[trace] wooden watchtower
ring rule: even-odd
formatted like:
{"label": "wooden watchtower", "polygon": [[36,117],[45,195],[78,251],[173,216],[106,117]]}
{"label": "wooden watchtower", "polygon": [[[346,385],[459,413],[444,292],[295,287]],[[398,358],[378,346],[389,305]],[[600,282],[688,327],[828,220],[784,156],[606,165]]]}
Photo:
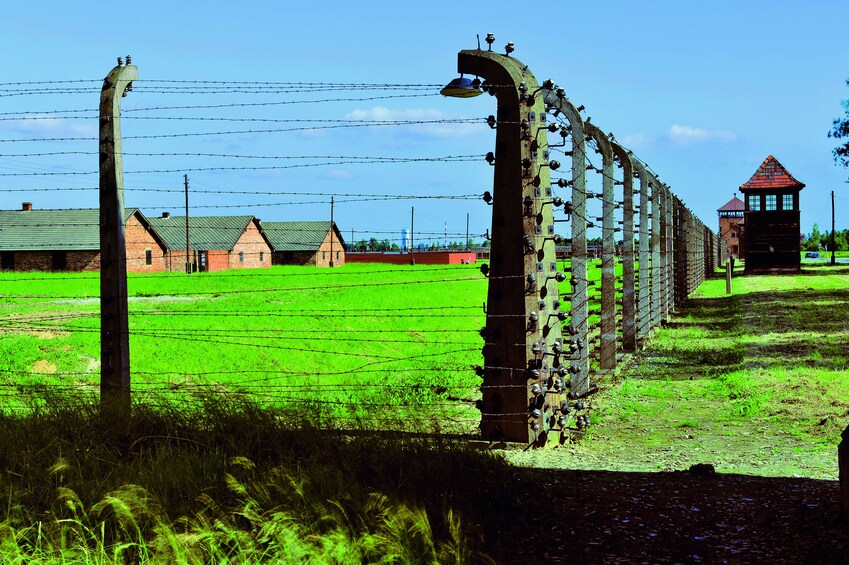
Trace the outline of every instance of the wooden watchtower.
{"label": "wooden watchtower", "polygon": [[798,272],[800,268],[800,226],[799,193],[805,185],[794,178],[771,154],[764,161],[755,173],[740,189],[744,195],[745,209],[744,213],[745,265],[745,273],[774,272]]}

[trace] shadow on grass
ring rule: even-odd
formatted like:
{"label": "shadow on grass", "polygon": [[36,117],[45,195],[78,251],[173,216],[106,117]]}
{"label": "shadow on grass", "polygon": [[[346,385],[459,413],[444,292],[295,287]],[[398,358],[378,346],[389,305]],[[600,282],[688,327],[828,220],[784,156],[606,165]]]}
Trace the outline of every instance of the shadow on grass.
{"label": "shadow on grass", "polygon": [[[804,289],[764,291],[712,298],[690,298],[665,327],[667,331],[640,355],[640,360],[649,370],[644,372],[660,379],[698,378],[743,369],[779,367],[786,369],[804,367],[834,370],[846,369],[849,358],[849,340],[845,339],[849,317],[849,294],[842,289],[818,290],[809,287]],[[830,269],[828,274],[849,273],[848,269]]]}
{"label": "shadow on grass", "polygon": [[[105,429],[93,403],[54,398],[26,415],[0,414],[0,463],[8,499],[2,519],[4,527],[16,529],[25,543],[34,523],[45,523],[38,536],[60,535],[49,524],[81,520],[96,532],[103,519],[117,544],[128,532],[109,527],[116,514],[103,514],[103,497],[136,497],[126,503],[134,515],[139,537],[162,535],[158,521],[189,532],[215,524],[243,546],[268,551],[267,527],[256,523],[282,513],[300,526],[297,534],[316,544],[342,530],[355,537],[372,533],[378,540],[394,534],[412,557],[407,562],[424,562],[430,535],[443,563],[611,562],[615,560],[665,562],[839,562],[849,548],[849,531],[837,522],[837,485],[833,481],[685,473],[635,473],[511,467],[497,455],[449,440],[388,437],[381,434],[336,437],[307,428],[297,414],[261,409],[247,401],[206,397],[193,406],[137,406],[126,434]],[[425,523],[406,520],[417,507],[423,510]],[[70,499],[89,512],[87,519],[65,504]],[[376,559],[385,546],[375,546],[367,559]]]}
{"label": "shadow on grass", "polygon": [[[539,513],[536,518],[514,529],[514,537],[526,536],[529,542],[512,563],[531,562],[549,555],[565,563],[636,562],[671,563],[844,563],[849,547],[849,528],[839,515],[837,482],[792,478],[776,478],[720,474],[696,475],[686,472],[638,473],[595,471],[527,470],[522,478],[540,485],[539,500],[545,499],[551,514]],[[557,516],[566,522],[559,522],[551,516]]]}

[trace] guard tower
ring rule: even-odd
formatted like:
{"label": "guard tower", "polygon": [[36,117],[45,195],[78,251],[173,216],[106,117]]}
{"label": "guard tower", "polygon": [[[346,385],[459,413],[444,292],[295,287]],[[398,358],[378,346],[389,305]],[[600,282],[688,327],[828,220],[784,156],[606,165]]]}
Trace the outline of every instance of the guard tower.
{"label": "guard tower", "polygon": [[727,247],[728,254],[738,260],[744,253],[741,245],[742,241],[741,236],[741,225],[744,219],[745,204],[735,193],[732,199],[718,209],[719,223],[719,232],[720,236]]}
{"label": "guard tower", "polygon": [[799,193],[805,185],[794,178],[771,154],[765,160],[756,172],[740,189],[744,195],[745,205],[744,217],[745,233],[745,252],[744,256],[746,273],[780,272],[798,272],[800,268],[800,226]]}

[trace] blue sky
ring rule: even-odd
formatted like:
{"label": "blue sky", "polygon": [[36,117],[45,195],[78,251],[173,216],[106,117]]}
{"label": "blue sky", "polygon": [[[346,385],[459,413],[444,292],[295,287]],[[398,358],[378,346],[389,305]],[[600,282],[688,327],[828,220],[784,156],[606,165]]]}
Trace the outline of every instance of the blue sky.
{"label": "blue sky", "polygon": [[[482,155],[494,149],[494,132],[484,125],[453,123],[334,129],[302,129],[323,124],[314,120],[455,120],[495,114],[495,100],[488,96],[464,100],[442,98],[426,87],[381,92],[359,88],[303,93],[269,93],[268,82],[443,84],[456,75],[456,51],[476,46],[475,34],[495,33],[498,51],[509,40],[540,81],[551,77],[603,129],[634,150],[710,227],[716,225],[716,211],[771,153],[806,187],[801,193],[802,231],[830,224],[830,190],[837,191],[837,228],[849,228],[847,171],[834,165],[827,132],[849,94],[844,27],[849,18],[849,1],[581,2],[533,5],[513,2],[436,2],[421,3],[161,2],[128,3],[76,2],[7,2],[0,4],[0,66],[7,95],[13,82],[79,80],[87,92],[56,93],[57,84],[43,86],[45,93],[0,97],[0,113],[97,108],[99,84],[119,55],[131,54],[141,76],[135,91],[123,100],[126,202],[154,216],[165,209],[179,214],[182,201],[181,189],[184,169],[304,163],[303,159],[269,160],[173,156],[169,153],[205,153],[252,156],[334,156],[432,158],[453,155]],[[483,161],[370,164],[335,163],[316,158],[320,166],[271,170],[188,171],[192,190],[260,192],[280,194],[192,194],[194,214],[252,213],[266,220],[321,219],[329,216],[329,195],[359,194],[468,195],[491,189],[492,169]],[[0,119],[0,140],[85,137],[88,142],[0,142],[0,209],[17,208],[24,199],[40,208],[97,206],[96,190],[48,192],[44,188],[95,188],[97,175],[31,175],[35,173],[95,172],[96,155],[23,156],[28,153],[96,150],[96,118],[90,113],[45,120]],[[416,207],[416,232],[463,234],[468,212],[473,235],[489,228],[491,209],[478,199],[340,202],[334,216],[346,236],[390,238],[409,225],[411,205]],[[217,105],[358,97],[356,101],[132,113],[135,109],[166,106]],[[200,82],[183,92],[159,93],[168,80],[240,82],[249,93],[203,94]],[[288,132],[133,139],[137,136],[300,127]],[[419,94],[368,101],[365,96]]]}

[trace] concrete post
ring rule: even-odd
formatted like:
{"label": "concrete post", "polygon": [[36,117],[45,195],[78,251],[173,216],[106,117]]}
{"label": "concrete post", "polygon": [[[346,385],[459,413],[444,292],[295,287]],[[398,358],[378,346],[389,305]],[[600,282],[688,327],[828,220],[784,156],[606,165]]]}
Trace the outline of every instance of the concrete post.
{"label": "concrete post", "polygon": [[[570,397],[584,397],[590,388],[588,332],[588,284],[586,235],[587,227],[586,204],[586,152],[584,123],[577,109],[566,97],[564,90],[551,84],[550,90],[543,89],[546,103],[555,114],[562,113],[571,126],[572,152],[572,164],[571,177],[573,211],[572,218],[572,245],[571,274],[572,292],[569,329],[570,337],[571,362],[570,371],[572,375]],[[578,411],[573,404],[573,413]]]}
{"label": "concrete post", "polygon": [[458,72],[484,77],[488,90],[498,100],[493,196],[491,254],[485,335],[481,432],[485,439],[541,444],[547,440],[549,430],[556,425],[556,414],[565,392],[558,373],[563,347],[558,311],[560,307],[555,253],[550,166],[545,129],[545,107],[536,79],[526,66],[514,58],[489,51],[465,50],[458,54]]}
{"label": "concrete post", "polygon": [[585,123],[585,131],[596,143],[602,155],[603,165],[602,174],[602,257],[601,306],[601,320],[599,354],[599,369],[604,370],[611,370],[616,368],[616,296],[615,265],[614,168],[612,146],[606,135],[594,124]]}
{"label": "concrete post", "polygon": [[639,263],[638,280],[638,294],[637,307],[638,311],[637,332],[637,338],[642,339],[649,333],[650,327],[650,228],[649,199],[650,183],[647,172],[642,162],[636,159],[632,160],[639,179],[639,200],[640,204],[639,211],[639,250],[638,259]]}
{"label": "concrete post", "polygon": [[100,278],[101,328],[101,411],[113,424],[122,426],[126,424],[130,416],[131,402],[126,266],[126,246],[124,221],[122,154],[120,126],[120,100],[132,88],[132,81],[138,78],[137,67],[130,64],[131,60],[127,55],[127,65],[118,58],[118,65],[112,69],[104,80],[100,101],[99,149],[100,249],[101,259]]}
{"label": "concrete post", "polygon": [[651,271],[650,324],[650,328],[655,328],[660,324],[661,314],[660,310],[661,278],[663,273],[661,265],[660,250],[660,221],[662,214],[662,189],[659,182],[654,176],[650,174],[651,200]]}
{"label": "concrete post", "polygon": [[686,282],[687,272],[687,262],[686,258],[687,248],[686,244],[685,221],[684,207],[680,200],[676,197],[674,201],[675,210],[673,220],[674,220],[675,254],[674,282],[675,288],[676,308],[681,306],[687,294]]}
{"label": "concrete post", "polygon": [[670,313],[675,307],[674,263],[674,251],[673,212],[673,207],[674,195],[669,190],[665,202],[664,216],[665,218],[665,235],[666,249],[665,272],[666,298],[665,311],[666,315],[664,319],[668,319]]}
{"label": "concrete post", "polygon": [[637,334],[635,292],[634,222],[633,182],[634,176],[634,167],[631,159],[626,150],[614,142],[612,146],[613,152],[623,170],[623,223],[622,231],[623,235],[622,259],[623,265],[623,284],[622,313],[623,351],[628,352],[635,352]]}
{"label": "concrete post", "polygon": [[657,211],[659,216],[659,233],[658,237],[660,250],[659,279],[660,283],[659,310],[659,323],[665,322],[668,318],[669,313],[668,300],[669,296],[668,287],[668,260],[667,247],[668,243],[667,238],[667,225],[666,208],[669,195],[668,186],[661,184],[658,188],[659,202]]}

